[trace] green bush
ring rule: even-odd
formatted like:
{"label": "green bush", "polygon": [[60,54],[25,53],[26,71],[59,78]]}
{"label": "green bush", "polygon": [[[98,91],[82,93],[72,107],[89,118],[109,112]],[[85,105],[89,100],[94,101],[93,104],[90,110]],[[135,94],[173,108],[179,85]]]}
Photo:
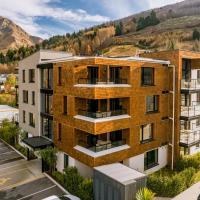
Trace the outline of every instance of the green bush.
{"label": "green bush", "polygon": [[139,190],[136,194],[136,200],[153,200],[155,195],[155,193],[154,193],[150,190],[147,188],[143,188]]}
{"label": "green bush", "polygon": [[184,181],[186,188],[189,188],[193,183],[193,177],[196,173],[196,170],[192,167],[190,167],[179,173],[179,174],[182,178]]}
{"label": "green bush", "polygon": [[197,173],[193,175],[192,180],[192,184],[194,184],[198,182],[200,182],[200,171],[197,172]]}
{"label": "green bush", "polygon": [[70,193],[82,199],[80,200],[93,200],[93,183],[91,179],[87,179],[82,177],[78,172],[77,168],[73,167],[68,167],[63,170],[63,173],[57,171],[52,173],[52,176]]}

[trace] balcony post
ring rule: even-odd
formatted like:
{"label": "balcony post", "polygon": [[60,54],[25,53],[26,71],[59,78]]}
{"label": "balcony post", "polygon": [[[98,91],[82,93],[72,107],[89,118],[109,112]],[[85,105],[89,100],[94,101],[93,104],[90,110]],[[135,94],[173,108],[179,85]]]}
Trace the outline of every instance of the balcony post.
{"label": "balcony post", "polygon": [[110,81],[110,67],[111,66],[107,65],[107,83],[111,82]]}

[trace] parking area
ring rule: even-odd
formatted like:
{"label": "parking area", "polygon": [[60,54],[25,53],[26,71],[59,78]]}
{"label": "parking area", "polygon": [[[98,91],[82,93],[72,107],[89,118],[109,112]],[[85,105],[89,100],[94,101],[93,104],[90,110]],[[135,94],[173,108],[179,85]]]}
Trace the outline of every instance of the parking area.
{"label": "parking area", "polygon": [[40,200],[42,199],[50,196],[53,195],[62,196],[60,195],[66,194],[50,180],[46,177],[44,177],[36,180],[19,186],[11,189],[7,190],[0,191],[0,199],[3,200]]}
{"label": "parking area", "polygon": [[23,157],[17,153],[11,148],[5,144],[0,140],[0,165],[11,162],[18,160],[24,159],[23,158]]}

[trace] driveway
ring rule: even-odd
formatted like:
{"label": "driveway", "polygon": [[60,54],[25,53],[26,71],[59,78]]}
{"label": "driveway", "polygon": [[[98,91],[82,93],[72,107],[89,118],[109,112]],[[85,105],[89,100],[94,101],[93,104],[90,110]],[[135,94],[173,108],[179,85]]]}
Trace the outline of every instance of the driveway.
{"label": "driveway", "polygon": [[36,180],[19,186],[12,189],[1,191],[0,192],[0,199],[3,200],[40,200],[42,199],[50,196],[53,195],[62,196],[60,195],[66,194],[52,182],[46,177],[45,178],[41,178]]}

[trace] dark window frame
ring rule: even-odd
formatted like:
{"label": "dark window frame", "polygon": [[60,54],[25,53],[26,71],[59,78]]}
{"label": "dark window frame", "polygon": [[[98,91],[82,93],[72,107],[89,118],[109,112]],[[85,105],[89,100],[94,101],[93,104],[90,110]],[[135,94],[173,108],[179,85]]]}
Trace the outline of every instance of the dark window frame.
{"label": "dark window frame", "polygon": [[[42,132],[42,136],[46,137],[52,140],[53,140],[53,132],[51,125],[53,125],[53,120],[48,118],[49,117],[46,117],[42,116],[41,118],[41,122],[42,126],[41,127],[42,131],[40,132]],[[47,136],[44,132],[44,119],[47,120],[47,130],[48,128],[47,133],[48,133]],[[51,129],[52,131],[52,132],[50,131]]]}
{"label": "dark window frame", "polygon": [[58,125],[58,141],[60,141],[61,143],[62,137],[62,124],[60,122]]}
{"label": "dark window frame", "polygon": [[45,113],[52,115],[53,114],[53,110],[50,109],[53,109],[53,101],[52,103],[53,99],[53,95],[48,93],[41,93],[41,102],[42,100],[41,104],[42,108],[42,112]]}
{"label": "dark window frame", "polygon": [[28,103],[28,90],[23,90],[23,103],[29,104]]}
{"label": "dark window frame", "polygon": [[[151,113],[155,113],[159,112],[159,95],[148,95],[150,96],[146,96],[146,111],[147,114]],[[153,109],[151,110],[148,109],[149,105],[147,105],[149,103],[147,99],[149,98],[147,97],[151,97],[152,98],[153,96],[153,103],[152,101],[153,105]]]}
{"label": "dark window frame", "polygon": [[25,70],[22,70],[22,81],[24,84],[26,79],[25,78]]}
{"label": "dark window frame", "polygon": [[35,105],[35,91],[32,91],[32,105]]}
{"label": "dark window frame", "polygon": [[69,165],[69,156],[66,154],[64,154],[64,168],[68,167]]}
{"label": "dark window frame", "polygon": [[35,69],[29,69],[29,83],[35,83]]}
{"label": "dark window frame", "polygon": [[26,123],[26,112],[27,111],[23,110],[23,123]]}
{"label": "dark window frame", "polygon": [[29,113],[29,124],[31,127],[35,127],[35,121],[34,114],[33,113]]}
{"label": "dark window frame", "polygon": [[58,67],[58,85],[61,86],[62,84],[62,67]]}
{"label": "dark window frame", "polygon": [[68,113],[67,105],[68,101],[68,97],[67,96],[63,96],[63,114],[67,115]]}
{"label": "dark window frame", "polygon": [[[142,69],[141,78],[141,85],[144,86],[155,86],[155,69],[151,67],[142,67],[141,71]],[[145,77],[145,70],[152,70],[151,80],[146,80]]]}
{"label": "dark window frame", "polygon": [[[152,123],[147,124],[141,125],[140,130],[140,142],[141,144],[149,142],[153,140],[154,132],[154,124]],[[144,139],[144,127],[148,125],[151,125],[151,137],[147,139]]]}
{"label": "dark window frame", "polygon": [[[42,68],[41,71],[41,88],[44,89],[53,89],[53,69],[51,68]],[[45,72],[47,77],[47,85],[44,84],[45,80],[44,82]]]}
{"label": "dark window frame", "polygon": [[[159,157],[158,153],[158,149],[154,149],[154,150],[149,151],[145,153],[144,160],[144,170],[147,170],[152,168],[158,165],[159,164],[158,161],[158,155]],[[153,161],[151,160],[153,159],[148,157],[153,155],[150,154],[153,152],[155,152],[155,156],[154,154],[153,156],[155,160]]]}

